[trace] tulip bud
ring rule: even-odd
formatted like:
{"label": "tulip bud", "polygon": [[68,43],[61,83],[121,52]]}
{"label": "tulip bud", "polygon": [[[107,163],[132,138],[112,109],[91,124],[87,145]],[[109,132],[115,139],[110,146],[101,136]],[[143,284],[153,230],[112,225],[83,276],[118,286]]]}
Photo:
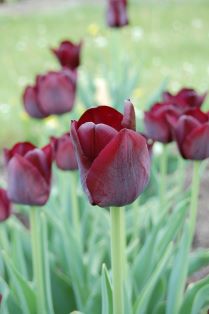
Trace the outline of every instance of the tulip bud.
{"label": "tulip bud", "polygon": [[149,178],[150,164],[150,158],[145,138],[133,129],[135,125],[135,116],[133,106],[130,101],[127,100],[124,115],[112,108],[107,106],[101,106],[87,110],[78,121],[72,121],[71,132],[72,140],[74,144],[83,187],[88,197],[91,204],[103,207],[116,206],[121,206],[132,203],[144,189],[147,184]]}
{"label": "tulip bud", "polygon": [[62,70],[57,72],[53,71],[49,72],[46,74],[37,76],[35,85],[26,87],[23,96],[23,101],[26,112],[33,118],[44,118],[50,115],[60,115],[71,111],[73,107],[75,101],[76,91],[76,82],[77,74],[67,69]]}
{"label": "tulip bud", "polygon": [[5,149],[5,158],[7,163],[8,185],[8,196],[11,201],[15,203],[29,205],[35,205],[40,206],[44,205],[47,201],[49,197],[50,192],[51,176],[52,154],[52,149],[51,145],[47,145],[41,149],[36,148],[35,146],[29,143],[18,143],[11,150]]}
{"label": "tulip bud", "polygon": [[201,112],[199,108],[195,108],[186,112],[180,117],[175,125],[174,130],[174,134],[179,150],[181,154],[184,159],[197,160],[203,160],[209,157],[209,118],[208,114]]}
{"label": "tulip bud", "polygon": [[73,42],[69,41],[66,40],[61,42],[58,48],[55,48],[51,49],[55,56],[56,56],[60,63],[63,67],[67,67],[72,70],[75,70],[80,64],[80,54],[82,45],[82,41],[78,44],[74,44]]}
{"label": "tulip bud", "polygon": [[122,0],[109,0],[108,4],[107,13],[106,17],[108,26],[111,27],[115,27],[117,28],[122,27],[126,25],[128,25],[127,6],[127,5],[126,1]]}

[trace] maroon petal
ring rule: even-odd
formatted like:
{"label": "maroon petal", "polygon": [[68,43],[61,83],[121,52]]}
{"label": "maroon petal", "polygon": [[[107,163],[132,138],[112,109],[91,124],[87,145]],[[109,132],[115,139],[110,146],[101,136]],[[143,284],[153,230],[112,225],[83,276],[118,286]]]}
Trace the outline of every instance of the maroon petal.
{"label": "maroon petal", "polygon": [[115,206],[123,206],[132,202],[133,202],[144,189],[149,179],[150,163],[150,159],[145,138],[132,130],[122,129],[101,152],[94,161],[87,175],[86,182],[86,186],[90,202],[95,205],[96,204],[102,207]]}
{"label": "maroon petal", "polygon": [[136,125],[135,110],[133,105],[130,100],[126,100],[125,103],[124,110],[124,114],[123,119],[121,123],[124,128],[133,129],[131,130],[136,130]]}
{"label": "maroon petal", "polygon": [[4,149],[4,157],[7,164],[11,158],[16,154],[23,156],[28,152],[36,148],[34,145],[29,142],[21,142],[16,144],[11,148],[13,149]]}
{"label": "maroon petal", "polygon": [[71,135],[72,141],[76,155],[79,168],[81,175],[81,181],[82,185],[84,188],[85,190],[85,180],[87,173],[87,172],[91,165],[92,161],[87,158],[84,153],[81,145],[77,131],[78,129],[78,122],[76,121],[72,121],[71,124]]}
{"label": "maroon petal", "polygon": [[41,107],[44,112],[47,112],[48,115],[53,114],[62,114],[71,111],[74,104],[75,98],[76,87],[75,82],[72,81],[65,71],[59,72],[50,72],[46,75],[44,79],[40,79],[38,85],[38,93],[37,97]]}
{"label": "maroon petal", "polygon": [[8,198],[6,190],[5,190],[1,188],[0,189],[0,222],[2,222],[6,220],[11,214],[11,204]]}
{"label": "maroon petal", "polygon": [[192,133],[192,131],[201,126],[200,122],[199,122],[194,118],[190,116],[183,115],[183,116],[179,118],[178,123],[177,123],[175,128],[174,131],[175,138],[178,145],[180,151],[183,157],[186,158],[186,153],[183,149],[183,144],[186,137]]}
{"label": "maroon petal", "polygon": [[103,124],[95,124],[92,122],[87,122],[83,124],[78,128],[78,134],[81,146],[83,151],[85,155],[88,159],[93,161],[98,155],[103,148],[111,141],[114,136],[116,136],[118,132],[113,128],[107,125]]}
{"label": "maroon petal", "polygon": [[208,123],[194,129],[186,138],[183,142],[182,147],[182,151],[184,152],[184,156],[188,159],[195,160],[203,160],[209,157],[209,125]]}
{"label": "maroon petal", "polygon": [[23,157],[19,155],[15,155],[9,162],[7,167],[8,171],[8,196],[11,201],[15,203],[23,204],[28,205],[35,205],[39,206],[43,205],[47,202],[49,195],[50,191],[50,187],[47,183],[45,179],[40,172],[32,163],[32,162],[27,160]]}
{"label": "maroon petal", "polygon": [[69,133],[65,134],[59,138],[52,137],[51,140],[54,150],[55,159],[57,167],[62,170],[77,170],[78,168],[77,160],[75,155],[74,148],[72,143],[71,138]]}
{"label": "maroon petal", "polygon": [[38,118],[44,118],[48,116],[40,107],[38,102],[36,89],[35,87],[28,86],[25,90],[23,96],[23,103],[26,111],[31,117]]}
{"label": "maroon petal", "polygon": [[101,124],[106,124],[114,128],[119,131],[123,128],[121,124],[123,119],[123,115],[119,112],[113,108],[108,106],[97,106],[99,107],[89,109],[82,115],[78,122],[78,128],[83,124],[86,122],[92,122],[96,124],[103,123]]}
{"label": "maroon petal", "polygon": [[48,162],[46,155],[41,149],[36,148],[36,149],[33,150],[28,152],[25,156],[25,160],[29,161],[39,172],[43,177],[46,181],[47,184],[50,184],[51,172],[51,163]]}

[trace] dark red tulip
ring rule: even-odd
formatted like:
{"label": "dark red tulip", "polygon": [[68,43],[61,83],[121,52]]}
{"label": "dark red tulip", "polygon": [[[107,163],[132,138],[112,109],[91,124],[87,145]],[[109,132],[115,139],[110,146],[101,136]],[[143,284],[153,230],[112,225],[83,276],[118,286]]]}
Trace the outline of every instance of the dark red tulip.
{"label": "dark red tulip", "polygon": [[51,140],[54,150],[54,158],[56,162],[57,167],[62,170],[74,170],[78,169],[78,166],[75,154],[74,149],[71,138],[70,133],[67,133],[58,138],[52,137]]}
{"label": "dark red tulip", "polygon": [[71,134],[77,156],[78,164],[80,172],[82,184],[91,204],[103,207],[116,206],[122,206],[133,202],[144,189],[147,184],[149,178],[150,164],[150,158],[145,138],[135,131],[135,121],[134,108],[130,101],[126,101],[125,106],[125,113],[124,115],[112,108],[107,106],[101,106],[87,110],[78,121],[72,121]]}
{"label": "dark red tulip", "polygon": [[0,222],[2,222],[9,218],[9,217],[11,213],[11,204],[8,198],[6,190],[5,190],[2,188],[0,188]]}
{"label": "dark red tulip", "polygon": [[169,118],[174,117],[179,117],[180,113],[181,113],[178,107],[172,106],[174,105],[169,105],[166,103],[157,103],[153,105],[149,111],[145,112],[144,116],[145,130],[146,136],[151,139],[164,143],[168,143],[172,141],[173,139],[172,132],[172,128],[170,124]]}
{"label": "dark red tulip", "polygon": [[107,22],[108,26],[117,28],[122,27],[126,25],[128,25],[127,5],[127,1],[121,0],[110,0],[108,1],[107,16]]}
{"label": "dark red tulip", "polygon": [[52,154],[52,148],[50,144],[40,149],[29,143],[17,143],[11,150],[5,149],[5,158],[7,162],[8,182],[8,197],[12,202],[21,204],[42,206],[47,202],[50,192],[51,176]]}
{"label": "dark red tulip", "polygon": [[26,112],[31,116],[35,118],[44,118],[50,115],[60,115],[71,111],[73,107],[75,101],[76,91],[76,73],[66,69],[57,72],[53,71],[49,72],[46,74],[37,76],[35,85],[26,87],[23,96],[23,101]]}
{"label": "dark red tulip", "polygon": [[195,108],[195,109],[187,111],[186,113],[179,118],[174,127],[174,133],[177,144],[180,152],[183,158],[187,159],[196,160],[201,160],[205,159],[209,157],[209,119],[208,114],[201,112],[199,108]]}
{"label": "dark red tulip", "polygon": [[52,51],[55,55],[63,67],[67,67],[72,70],[75,70],[80,64],[80,54],[82,45],[82,41],[78,44],[74,44],[73,42],[69,41],[66,40],[61,42],[59,47],[57,48],[53,48]]}
{"label": "dark red tulip", "polygon": [[201,95],[197,93],[194,89],[188,88],[183,88],[175,94],[171,94],[170,92],[164,92],[163,95],[163,101],[165,101],[167,103],[174,104],[183,108],[186,109],[198,107],[201,107],[207,95],[207,93],[205,93]]}

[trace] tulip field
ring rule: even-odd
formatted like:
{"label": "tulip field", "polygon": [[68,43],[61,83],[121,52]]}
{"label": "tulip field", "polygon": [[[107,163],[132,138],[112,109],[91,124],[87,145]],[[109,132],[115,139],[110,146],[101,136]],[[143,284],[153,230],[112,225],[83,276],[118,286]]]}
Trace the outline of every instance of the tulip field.
{"label": "tulip field", "polygon": [[[80,1],[60,8],[58,4],[42,12],[3,12],[5,4],[0,5],[0,120],[1,126],[0,149],[0,314],[209,314],[209,245],[196,245],[195,240],[201,228],[197,227],[198,217],[208,205],[205,181],[208,175],[209,141],[209,43],[209,5],[206,0],[158,1],[104,0],[102,4]],[[209,226],[207,214],[202,228]]]}

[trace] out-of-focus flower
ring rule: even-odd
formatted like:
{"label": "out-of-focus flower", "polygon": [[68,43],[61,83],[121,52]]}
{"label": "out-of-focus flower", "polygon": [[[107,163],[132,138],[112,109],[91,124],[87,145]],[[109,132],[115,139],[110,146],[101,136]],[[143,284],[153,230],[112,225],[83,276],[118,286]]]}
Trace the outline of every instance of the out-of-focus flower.
{"label": "out-of-focus flower", "polygon": [[167,91],[163,93],[163,101],[165,101],[167,103],[172,104],[178,106],[183,108],[181,109],[186,109],[186,110],[190,108],[201,107],[207,95],[207,93],[201,94],[201,95],[197,93],[194,89],[188,88],[183,88],[180,90],[175,94],[171,94],[171,93]]}
{"label": "out-of-focus flower", "polygon": [[50,192],[51,177],[52,153],[52,149],[51,145],[47,145],[41,149],[36,148],[33,144],[26,142],[22,143],[18,143],[11,149],[5,149],[4,153],[7,166],[8,188],[8,197],[12,202],[21,204],[42,206],[47,202]]}
{"label": "out-of-focus flower", "polygon": [[145,138],[135,131],[135,115],[134,108],[130,101],[126,101],[125,106],[124,115],[112,108],[107,106],[101,106],[87,110],[78,121],[72,121],[71,134],[75,149],[83,187],[88,197],[91,204],[103,207],[114,206],[122,206],[133,202],[144,189],[148,182],[150,169],[150,158]]}
{"label": "out-of-focus flower", "polygon": [[88,33],[92,36],[97,36],[99,34],[99,30],[100,30],[98,25],[94,23],[93,23],[89,25],[87,29]]}
{"label": "out-of-focus flower", "polygon": [[152,106],[150,110],[145,112],[144,115],[145,133],[147,137],[160,142],[164,143],[168,143],[172,141],[173,139],[172,132],[172,128],[169,119],[174,116],[175,117],[180,115],[180,111],[176,108],[173,106],[169,105],[165,103],[157,103]]}
{"label": "out-of-focus flower", "polygon": [[54,151],[54,158],[56,162],[57,167],[62,170],[74,170],[78,169],[78,166],[75,154],[73,145],[71,139],[70,133],[66,133],[61,136],[62,137],[57,138],[55,137],[51,137],[52,147],[53,145]]}
{"label": "out-of-focus flower", "polygon": [[24,106],[26,111],[31,117],[41,119],[53,114],[60,115],[71,111],[73,107],[75,101],[76,91],[76,73],[67,69],[64,69],[56,72],[52,71],[44,75],[39,75],[37,76],[35,85],[26,87],[23,96],[23,100]]}
{"label": "out-of-focus flower", "polygon": [[[11,204],[8,198],[6,190],[2,188],[0,188],[0,222],[2,222],[9,218],[9,217],[11,214]],[[1,300],[0,298],[0,302],[1,304]]]}
{"label": "out-of-focus flower", "polygon": [[63,67],[67,67],[72,70],[75,70],[80,64],[80,56],[82,44],[82,42],[75,44],[73,42],[66,40],[61,42],[58,48],[53,48],[51,49],[55,56],[56,56],[60,63]]}
{"label": "out-of-focus flower", "polygon": [[180,152],[183,158],[187,159],[196,160],[201,160],[205,159],[209,157],[209,116],[207,113],[203,113],[199,108],[195,108],[187,111],[179,118],[173,126],[175,139],[177,143]]}
{"label": "out-of-focus flower", "polygon": [[128,25],[129,21],[128,23],[127,6],[126,1],[122,0],[109,0],[108,3],[106,18],[107,20],[107,25],[110,27],[114,27],[119,28]]}

